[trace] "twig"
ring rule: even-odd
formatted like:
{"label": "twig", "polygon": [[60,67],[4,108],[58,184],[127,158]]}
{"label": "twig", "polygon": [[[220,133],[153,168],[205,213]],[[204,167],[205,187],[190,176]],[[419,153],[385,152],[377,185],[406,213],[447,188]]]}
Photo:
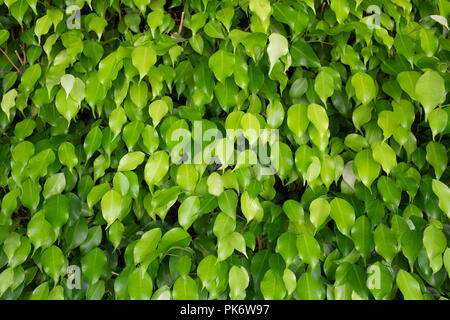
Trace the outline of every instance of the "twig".
{"label": "twig", "polygon": [[22,59],[16,49],[15,52],[15,53],[21,65],[24,65],[24,61],[23,63]]}
{"label": "twig", "polygon": [[195,195],[199,197],[203,197],[204,196],[194,191],[187,190],[183,189],[183,192],[188,193]]}
{"label": "twig", "polygon": [[[103,18],[107,21],[109,20],[107,18],[106,20],[106,15],[107,11],[106,9],[103,14]],[[103,39],[105,39],[105,36],[106,28],[104,28],[102,34]]]}
{"label": "twig", "polygon": [[22,46],[23,59],[25,65],[27,61],[26,55],[25,46],[25,45],[23,42],[21,48]]}
{"label": "twig", "polygon": [[424,19],[420,19],[417,26],[408,33],[408,35],[417,31],[422,27],[421,24],[423,20]]}
{"label": "twig", "polygon": [[236,6],[235,11],[240,9],[249,3],[249,1],[245,1],[237,7]]}
{"label": "twig", "polygon": [[0,50],[5,56],[12,65],[17,71],[20,74],[22,74],[22,72],[13,62],[5,51],[1,48],[0,49]]}
{"label": "twig", "polygon": [[261,251],[263,249],[262,244],[262,238],[261,240],[259,236],[255,237],[257,238],[258,246],[258,251]]}
{"label": "twig", "polygon": [[184,15],[184,10],[181,15],[180,25],[178,31],[178,32],[180,35],[183,27]]}
{"label": "twig", "polygon": [[251,224],[248,224],[243,228],[242,229],[240,232],[241,233],[247,229],[250,225]]}
{"label": "twig", "polygon": [[323,16],[325,9],[326,5],[327,7],[327,2],[325,2],[327,1],[323,2],[321,9],[321,15]]}
{"label": "twig", "polygon": [[327,41],[315,40],[316,39],[312,40],[304,41],[307,43],[319,43],[326,44],[332,46],[334,45],[334,43],[326,42]]}

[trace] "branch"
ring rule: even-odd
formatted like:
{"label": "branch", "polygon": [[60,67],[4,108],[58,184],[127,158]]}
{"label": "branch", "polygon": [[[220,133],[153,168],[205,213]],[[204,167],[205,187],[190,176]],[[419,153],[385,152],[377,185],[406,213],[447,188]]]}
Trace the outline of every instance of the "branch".
{"label": "branch", "polygon": [[180,35],[183,27],[184,15],[184,10],[181,15],[180,25],[178,31],[178,32]]}
{"label": "branch", "polygon": [[24,65],[24,63],[22,59],[16,49],[15,52],[15,53],[21,65]]}
{"label": "branch", "polygon": [[25,48],[25,43],[22,43],[22,47],[21,45],[23,56],[24,57],[23,60],[24,64],[26,64],[27,60]]}
{"label": "branch", "polygon": [[5,56],[11,64],[17,71],[20,74],[22,74],[22,72],[13,62],[5,51],[1,48],[0,49],[0,50]]}

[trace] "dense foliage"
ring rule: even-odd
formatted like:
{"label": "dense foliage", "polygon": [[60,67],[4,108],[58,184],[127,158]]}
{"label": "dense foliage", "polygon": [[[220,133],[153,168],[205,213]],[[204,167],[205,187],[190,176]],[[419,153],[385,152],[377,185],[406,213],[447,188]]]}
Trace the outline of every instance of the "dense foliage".
{"label": "dense foliage", "polygon": [[[447,21],[450,5],[448,0],[174,0],[0,0],[0,59],[1,99],[0,122],[0,299],[447,299],[450,291],[450,198],[448,161],[450,108],[448,102],[450,46]],[[266,160],[256,147],[267,146]]]}

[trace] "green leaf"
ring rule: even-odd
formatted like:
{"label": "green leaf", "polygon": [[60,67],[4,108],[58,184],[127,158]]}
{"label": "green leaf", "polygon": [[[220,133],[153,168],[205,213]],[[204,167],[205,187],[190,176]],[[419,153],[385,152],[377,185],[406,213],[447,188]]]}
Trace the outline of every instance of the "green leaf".
{"label": "green leaf", "polygon": [[154,218],[156,213],[163,221],[168,211],[175,203],[177,199],[180,192],[180,188],[175,186],[167,189],[159,190],[154,195],[151,201],[151,211],[148,213]]}
{"label": "green leaf", "polygon": [[428,116],[428,120],[430,127],[432,131],[433,141],[438,133],[439,134],[444,131],[447,125],[448,121],[448,116],[447,112],[443,109],[437,109],[432,110]]}
{"label": "green leaf", "polygon": [[162,233],[160,228],[155,228],[143,234],[136,244],[133,251],[134,258],[134,262],[136,265],[144,262],[148,264],[150,262],[155,258],[157,253],[156,249],[161,238]]}
{"label": "green leaf", "polygon": [[231,24],[234,14],[235,9],[231,7],[227,7],[220,10],[216,11],[216,17],[224,26],[227,30],[229,33]]}
{"label": "green leaf", "polygon": [[298,236],[296,241],[296,245],[298,250],[299,255],[303,262],[308,264],[312,266],[312,267],[316,266],[320,259],[322,253],[319,244],[315,238],[309,234],[305,233]]}
{"label": "green leaf", "polygon": [[205,25],[204,30],[206,34],[207,35],[212,38],[224,39],[223,29],[219,21],[215,20],[211,20]]}
{"label": "green leaf", "polygon": [[127,284],[129,297],[133,300],[150,300],[151,295],[153,290],[153,281],[149,274],[146,271],[145,267],[140,267],[133,270],[129,275]]}
{"label": "green leaf", "polygon": [[284,285],[284,282],[281,276],[277,274],[274,270],[270,269],[265,273],[261,282],[261,286],[260,288],[265,300],[281,300],[285,297],[286,293],[286,289]]}
{"label": "green leaf", "polygon": [[188,233],[182,229],[177,227],[175,227],[170,230],[164,234],[159,242],[158,247],[158,251],[164,252],[165,251],[169,249],[173,246],[177,246],[184,247],[188,246],[191,240],[189,233]]}
{"label": "green leaf", "polygon": [[293,233],[289,232],[285,232],[279,236],[277,242],[276,251],[282,256],[286,263],[286,266],[290,266],[294,261],[298,253],[296,243],[297,243],[297,239],[295,235]]}
{"label": "green leaf", "polygon": [[418,81],[418,80],[421,76],[419,72],[413,71],[403,71],[405,72],[400,72],[397,76],[397,80],[400,86],[411,98],[415,100],[417,99],[416,94],[416,85]]}
{"label": "green leaf", "polygon": [[6,30],[0,30],[0,45],[1,45],[9,39],[9,35],[10,35],[8,31]]}
{"label": "green leaf", "polygon": [[428,29],[424,28],[420,30],[420,38],[421,46],[422,50],[426,53],[427,56],[431,57],[435,53],[438,48],[439,44],[439,40],[435,37],[433,31]]}
{"label": "green leaf", "polygon": [[208,65],[214,73],[215,77],[221,82],[225,82],[225,79],[233,74],[233,69],[235,61],[234,55],[224,50],[220,50],[216,52],[209,58]]}
{"label": "green leaf", "polygon": [[218,261],[222,261],[227,259],[233,254],[234,250],[237,250],[246,256],[247,256],[246,251],[246,243],[244,238],[239,232],[233,232],[228,234],[222,238],[218,239],[217,251]]}
{"label": "green leaf", "polygon": [[302,300],[323,300],[325,297],[325,289],[322,283],[314,278],[310,273],[306,272],[301,275],[302,276],[298,279],[296,291],[299,299]]}
{"label": "green leaf", "polygon": [[1,107],[2,109],[6,114],[9,121],[10,115],[10,110],[14,107],[16,103],[15,101],[18,93],[17,94],[17,90],[13,89],[2,95]]}
{"label": "green leaf", "polygon": [[349,236],[352,228],[355,222],[355,213],[354,209],[346,200],[338,198],[334,198],[330,203],[330,214],[331,218],[335,221],[339,231],[345,235]]}
{"label": "green leaf", "polygon": [[238,198],[236,194],[233,190],[226,190],[219,196],[218,201],[219,208],[228,216],[234,220],[236,219],[236,212],[237,208]]}
{"label": "green leaf", "polygon": [[144,160],[145,155],[143,152],[137,151],[136,152],[132,152],[125,155],[121,158],[119,163],[118,170],[119,171],[128,171],[135,170],[137,166],[139,166]]}
{"label": "green leaf", "polygon": [[86,240],[88,233],[88,225],[85,219],[78,219],[76,222],[67,229],[64,235],[64,238],[67,244],[67,251],[73,250],[75,248],[79,246]]}
{"label": "green leaf", "polygon": [[67,166],[70,170],[78,164],[78,158],[75,152],[75,148],[72,144],[68,142],[64,142],[59,146],[58,151],[58,156],[59,160],[62,164]]}
{"label": "green leaf", "polygon": [[397,272],[396,283],[402,293],[405,300],[423,300],[423,296],[420,289],[420,285],[416,279],[408,272],[401,269]]}
{"label": "green leaf", "polygon": [[268,105],[266,110],[267,122],[270,128],[276,128],[280,127],[283,122],[285,112],[283,107],[280,101],[276,100]]}
{"label": "green leaf", "polygon": [[293,43],[290,50],[290,53],[292,57],[292,66],[303,66],[313,68],[320,68],[321,64],[319,59],[314,51],[311,46],[307,43],[299,40]]}
{"label": "green leaf", "polygon": [[208,193],[217,197],[221,195],[224,190],[224,187],[222,178],[223,177],[218,174],[219,173],[213,172],[208,178],[206,182],[208,187]]}
{"label": "green leaf", "polygon": [[31,218],[27,226],[27,235],[34,247],[34,251],[41,247],[48,247],[56,240],[57,236],[52,225],[45,219],[44,211],[39,211]]}
{"label": "green leaf", "polygon": [[384,265],[378,261],[371,265],[368,269],[367,286],[376,299],[380,300],[384,298],[389,298],[389,295],[392,290],[393,279],[391,274],[388,268]]}
{"label": "green leaf", "polygon": [[249,7],[251,11],[255,13],[263,24],[268,23],[272,10],[270,3],[268,0],[250,0]]}
{"label": "green leaf", "polygon": [[442,255],[446,249],[447,245],[447,239],[445,235],[442,231],[432,224],[425,228],[423,236],[423,243],[426,250],[427,256],[430,263],[430,266],[434,273],[438,272],[442,268],[443,262]]}
{"label": "green leaf", "polygon": [[249,222],[254,219],[257,221],[261,221],[263,217],[264,213],[264,211],[262,207],[258,198],[252,199],[249,195],[247,191],[246,191],[242,194],[241,199],[241,209],[248,222]]}
{"label": "green leaf", "polygon": [[438,180],[434,179],[433,178],[432,185],[432,189],[434,193],[435,193],[439,200],[439,207],[449,218],[450,216],[450,188],[445,184]]}
{"label": "green leaf", "polygon": [[53,226],[57,228],[62,226],[68,221],[69,215],[70,206],[70,202],[69,198],[65,195],[59,194],[55,194],[44,201],[43,208],[44,213],[46,218]]}
{"label": "green leaf", "polygon": [[65,177],[63,173],[60,173],[53,175],[47,179],[44,185],[43,194],[44,198],[46,199],[54,195],[59,194],[63,191],[66,185],[66,181]]}
{"label": "green leaf", "polygon": [[229,280],[230,292],[230,298],[234,300],[240,300],[245,299],[246,295],[245,289],[249,286],[249,276],[246,269],[242,266],[240,267],[232,266],[229,272]]}
{"label": "green leaf", "polygon": [[346,18],[348,17],[350,10],[349,4],[348,4],[347,0],[332,0],[330,5],[331,9],[335,12],[336,16],[337,19],[339,23],[343,23]]}
{"label": "green leaf", "polygon": [[444,254],[444,259],[443,257],[444,263],[443,261],[446,271],[447,269],[447,274],[450,274],[450,248],[447,248]]}
{"label": "green leaf", "polygon": [[123,126],[127,121],[126,113],[125,112],[123,108],[119,107],[115,109],[114,109],[111,114],[109,118],[109,126],[114,135],[113,138],[114,139],[119,135]]}
{"label": "green leaf", "polygon": [[149,105],[149,114],[152,119],[154,128],[155,127],[157,127],[161,120],[167,113],[169,109],[168,105],[167,104],[164,100],[156,100]]}
{"label": "green leaf", "polygon": [[195,196],[191,196],[191,197],[186,198],[181,204],[178,210],[178,221],[182,227],[186,230],[187,230],[198,217],[198,212],[200,208],[200,201],[199,197]]}
{"label": "green leaf", "polygon": [[423,246],[421,233],[417,231],[411,230],[407,230],[402,236],[400,241],[401,243],[401,249],[403,253],[408,260],[412,271],[413,269],[414,263],[420,252]]}
{"label": "green leaf", "polygon": [[310,104],[307,109],[307,116],[310,122],[316,127],[319,132],[323,134],[328,128],[329,124],[329,120],[327,114],[325,110],[322,106],[315,104]]}
{"label": "green leaf", "polygon": [[386,143],[382,141],[375,141],[371,146],[373,159],[380,164],[385,172],[389,175],[389,174],[396,164],[397,163],[395,151]]}
{"label": "green leaf", "polygon": [[366,104],[375,98],[376,94],[376,90],[375,83],[371,76],[367,74],[362,72],[358,72],[352,77],[351,81],[352,85],[355,90],[356,96],[362,104]]}
{"label": "green leaf", "polygon": [[107,223],[107,228],[117,219],[119,218],[121,212],[122,200],[122,196],[116,190],[110,190],[104,194],[101,200],[101,204],[102,214]]}
{"label": "green leaf", "polygon": [[[269,37],[269,44],[267,48],[267,52],[269,57],[270,64],[269,73],[270,74],[276,62],[282,57],[289,53],[288,48],[288,42],[286,38],[282,35],[278,33],[272,33]],[[250,8],[252,11],[252,0],[250,3]],[[260,2],[266,2],[264,0]],[[265,19],[260,19],[263,21]],[[258,14],[260,17],[262,16]],[[270,3],[269,6],[270,9]]]}
{"label": "green leaf", "polygon": [[407,60],[411,60],[415,52],[415,43],[413,39],[407,35],[404,35],[399,33],[395,36],[394,41],[394,45],[399,54],[403,55]]}
{"label": "green leaf", "polygon": [[147,75],[150,69],[156,62],[157,58],[155,50],[149,46],[140,46],[134,48],[131,55],[133,67],[134,65],[139,72],[140,80],[142,80],[146,74]]}
{"label": "green leaf", "polygon": [[365,216],[361,216],[356,219],[351,231],[351,236],[353,241],[355,245],[356,250],[365,258],[371,253],[374,248],[374,242],[372,228],[372,224],[370,220]]}
{"label": "green leaf", "polygon": [[395,112],[383,110],[385,111],[380,112],[378,116],[377,124],[383,131],[384,140],[386,141],[396,130],[398,127],[398,123],[394,113]]}
{"label": "green leaf", "polygon": [[108,22],[102,17],[94,15],[89,21],[88,26],[88,27],[96,33],[99,40],[101,39],[102,33],[105,28],[108,24]]}
{"label": "green leaf", "polygon": [[307,114],[308,109],[306,105],[300,104],[294,104],[288,109],[287,114],[287,125],[290,130],[296,135],[296,139],[300,140],[307,131],[308,123],[309,125],[309,120]]}
{"label": "green leaf", "polygon": [[34,289],[30,298],[30,300],[46,300],[48,299],[49,289],[49,282],[44,282],[38,286]]}
{"label": "green leaf", "polygon": [[190,164],[186,164],[184,163],[177,169],[176,180],[177,184],[182,188],[186,190],[191,192],[195,189],[198,179],[198,173],[194,166]]}
{"label": "green leaf", "polygon": [[50,276],[56,285],[58,282],[60,276],[62,275],[65,262],[65,258],[60,248],[56,246],[52,246],[44,250],[40,258],[40,261],[46,274]]}
{"label": "green leaf", "polygon": [[327,219],[330,214],[331,210],[331,207],[329,203],[326,199],[322,198],[317,198],[312,201],[309,207],[310,215],[310,219],[316,230],[317,231]]}
{"label": "green leaf", "polygon": [[393,179],[385,176],[383,176],[379,178],[377,185],[378,190],[380,193],[384,202],[388,203],[393,205],[395,209],[394,212],[399,207],[401,198],[401,190]]}
{"label": "green leaf", "polygon": [[375,249],[388,263],[391,263],[393,259],[399,251],[399,248],[397,240],[393,232],[384,224],[379,224],[374,233]]}
{"label": "green leaf", "polygon": [[276,174],[283,180],[287,178],[293,167],[294,162],[291,150],[289,146],[285,143],[275,142],[272,146],[271,154],[270,159],[273,167],[276,171]]}
{"label": "green leaf", "polygon": [[14,272],[13,268],[10,267],[5,269],[0,273],[0,296],[13,284],[14,278]]}
{"label": "green leaf", "polygon": [[448,160],[447,151],[443,145],[437,142],[432,141],[427,144],[426,149],[426,158],[427,162],[433,166],[436,177],[439,180],[447,167]]}
{"label": "green leaf", "polygon": [[417,81],[415,88],[415,93],[417,98],[422,105],[424,109],[425,113],[425,118],[427,121],[428,116],[433,109],[440,104],[444,102],[446,94],[444,79],[435,71],[430,70],[423,73]]}
{"label": "green leaf", "polygon": [[102,140],[103,136],[102,131],[97,127],[93,127],[89,132],[86,137],[83,145],[84,151],[85,151],[87,160],[98,150],[101,145]]}
{"label": "green leaf", "polygon": [[172,290],[173,299],[176,300],[198,300],[198,290],[196,282],[190,277],[186,275],[179,277],[175,282],[173,286],[173,292]]}
{"label": "green leaf", "polygon": [[146,164],[144,172],[145,181],[146,181],[149,187],[151,187],[156,184],[156,185],[160,182],[167,172],[169,168],[169,157],[165,151],[158,151],[150,156]]}
{"label": "green leaf", "polygon": [[236,224],[235,220],[234,220],[225,214],[221,212],[217,216],[214,222],[213,232],[215,236],[219,239],[224,237],[231,233],[235,230]]}
{"label": "green leaf", "polygon": [[362,151],[358,152],[354,160],[354,164],[357,173],[359,177],[365,186],[369,188],[373,182],[378,176],[380,172],[380,166],[374,159],[371,151],[367,149]]}
{"label": "green leaf", "polygon": [[327,99],[333,95],[334,91],[334,81],[333,77],[330,73],[325,70],[321,70],[318,74],[315,79],[314,86],[314,88],[316,92],[324,104],[326,104]]}
{"label": "green leaf", "polygon": [[36,123],[34,120],[30,119],[24,119],[24,120],[20,122],[15,126],[14,133],[16,137],[20,140],[22,140],[31,135],[36,127]]}
{"label": "green leaf", "polygon": [[[142,142],[146,149],[145,151],[150,154],[154,152],[157,148],[159,144],[159,137],[157,132],[154,127],[150,126],[151,125],[146,125],[143,129],[141,136],[142,136]],[[139,139],[139,136],[136,138]]]}
{"label": "green leaf", "polygon": [[82,271],[84,278],[85,276],[91,285],[97,282],[102,274],[103,270],[107,263],[107,258],[104,252],[99,248],[95,248],[87,253],[82,260]]}

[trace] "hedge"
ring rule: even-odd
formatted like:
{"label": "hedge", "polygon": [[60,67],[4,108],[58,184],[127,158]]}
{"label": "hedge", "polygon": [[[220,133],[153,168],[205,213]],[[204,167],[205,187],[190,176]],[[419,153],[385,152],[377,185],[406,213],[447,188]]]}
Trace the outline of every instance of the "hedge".
{"label": "hedge", "polygon": [[448,22],[449,0],[172,0],[0,0],[0,76],[1,84],[0,141],[0,299],[364,299],[449,299],[450,286],[450,175],[448,165],[450,104],[447,93],[450,88]]}

